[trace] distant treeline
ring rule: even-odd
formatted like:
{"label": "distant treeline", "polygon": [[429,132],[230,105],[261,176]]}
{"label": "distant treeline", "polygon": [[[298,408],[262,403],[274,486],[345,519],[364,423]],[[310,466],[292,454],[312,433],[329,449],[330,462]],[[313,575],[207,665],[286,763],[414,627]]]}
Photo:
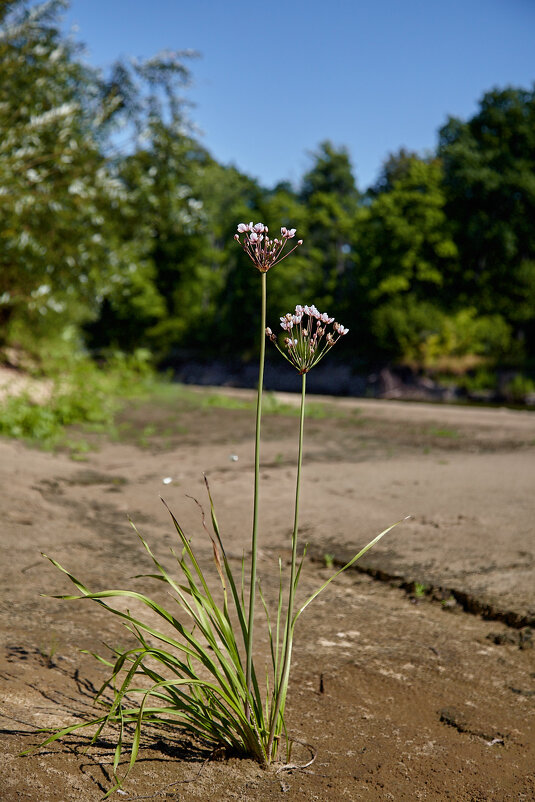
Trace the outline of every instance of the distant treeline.
{"label": "distant treeline", "polygon": [[378,183],[363,193],[358,189],[347,149],[321,142],[297,188],[285,182],[267,189],[234,168],[217,163],[192,132],[183,96],[189,82],[191,53],[164,53],[143,62],[118,61],[107,76],[88,68],[77,45],[62,33],[58,15],[65,4],[59,0],[28,7],[24,0],[7,0],[0,7],[0,347],[59,341],[95,351],[148,349],[162,361],[172,353],[253,356],[258,336],[259,277],[233,238],[238,223],[251,221],[295,227],[305,244],[268,275],[268,319],[275,326],[279,316],[299,303],[313,303],[348,326],[352,333],[338,354],[356,365],[396,361],[444,373],[506,366],[528,370],[535,360],[535,89],[495,89],[484,95],[472,120],[451,119],[440,129],[436,153],[424,157],[402,150],[386,159]]}

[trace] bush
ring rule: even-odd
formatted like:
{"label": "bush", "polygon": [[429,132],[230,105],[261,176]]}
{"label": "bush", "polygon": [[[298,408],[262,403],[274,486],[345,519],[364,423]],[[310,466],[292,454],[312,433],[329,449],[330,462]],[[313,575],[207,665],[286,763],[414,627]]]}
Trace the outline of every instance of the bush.
{"label": "bush", "polygon": [[373,319],[373,331],[383,349],[407,363],[427,368],[464,370],[485,362],[496,362],[511,352],[513,343],[511,328],[501,315],[479,315],[474,307],[463,308],[454,313],[446,314],[430,302],[416,300],[412,295],[398,297],[377,309]]}
{"label": "bush", "polygon": [[67,426],[80,423],[111,424],[124,399],[146,392],[154,380],[148,352],[138,351],[131,356],[112,354],[100,367],[87,357],[71,359],[61,373],[59,363],[49,367],[53,383],[49,398],[44,403],[38,403],[27,393],[6,398],[0,405],[0,434],[11,437],[29,439],[48,447],[58,440]]}

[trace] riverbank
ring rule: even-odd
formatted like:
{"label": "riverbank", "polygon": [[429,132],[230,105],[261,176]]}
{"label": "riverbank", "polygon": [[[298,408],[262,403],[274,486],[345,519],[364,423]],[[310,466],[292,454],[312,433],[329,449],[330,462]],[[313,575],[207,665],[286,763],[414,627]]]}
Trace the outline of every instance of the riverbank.
{"label": "riverbank", "polygon": [[[310,542],[310,555],[304,563],[300,592],[304,598],[330,575],[330,566],[356,550],[387,525],[407,515],[413,515],[369,553],[362,572],[348,572],[308,609],[297,632],[288,710],[291,736],[314,747],[318,757],[307,770],[276,773],[238,759],[211,760],[209,751],[187,737],[173,741],[171,732],[148,732],[122,799],[163,798],[192,802],[211,798],[260,802],[278,799],[285,789],[292,800],[456,800],[529,800],[535,796],[535,678],[533,674],[533,617],[535,613],[535,543],[532,517],[535,413],[341,398],[315,398],[306,425],[301,521],[302,541]],[[203,565],[212,564],[211,547],[190,494],[204,503],[202,472],[207,471],[229,557],[239,571],[241,555],[249,549],[253,455],[254,393],[246,390],[171,388],[157,398],[129,402],[118,420],[113,438],[85,432],[90,448],[79,463],[64,453],[44,453],[14,441],[0,440],[0,502],[3,512],[2,604],[0,610],[0,670],[1,686],[0,779],[4,801],[93,802],[109,787],[113,750],[110,739],[101,739],[86,755],[82,735],[22,759],[17,753],[42,739],[35,728],[61,725],[89,712],[93,693],[106,676],[101,666],[79,648],[106,654],[103,643],[125,645],[129,635],[116,619],[90,603],[53,600],[48,596],[72,591],[67,579],[39,555],[45,551],[93,587],[146,587],[150,580],[132,578],[151,570],[126,517],[130,516],[165,563],[176,538],[159,496],[163,495],[198,548]],[[297,430],[295,395],[270,395],[263,427],[260,576],[268,605],[276,603],[279,554],[287,568]],[[265,626],[258,625],[259,662],[269,659]],[[293,761],[307,762],[309,749],[296,744]]]}

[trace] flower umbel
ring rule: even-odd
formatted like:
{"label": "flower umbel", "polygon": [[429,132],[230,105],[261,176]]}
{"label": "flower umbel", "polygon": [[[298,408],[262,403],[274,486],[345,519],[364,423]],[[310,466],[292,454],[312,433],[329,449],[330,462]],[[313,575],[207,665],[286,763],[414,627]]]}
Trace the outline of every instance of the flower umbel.
{"label": "flower umbel", "polygon": [[[320,361],[328,350],[343,336],[350,331],[325,313],[320,313],[314,305],[308,306],[297,305],[294,313],[288,313],[280,318],[280,327],[290,335],[284,339],[284,351],[278,344],[277,338],[270,328],[266,328],[266,335],[276,346],[281,353],[302,375],[306,373]],[[332,330],[328,332],[328,326],[334,322]]]}
{"label": "flower umbel", "polygon": [[[238,233],[233,238],[241,244],[243,249],[260,272],[266,272],[277,263],[281,261],[293,252],[303,241],[299,239],[292,249],[283,254],[287,242],[295,237],[296,229],[288,229],[282,226],[280,237],[272,239],[268,237],[268,227],[262,223],[250,224],[240,223],[237,228]],[[244,235],[243,241],[239,235]]]}

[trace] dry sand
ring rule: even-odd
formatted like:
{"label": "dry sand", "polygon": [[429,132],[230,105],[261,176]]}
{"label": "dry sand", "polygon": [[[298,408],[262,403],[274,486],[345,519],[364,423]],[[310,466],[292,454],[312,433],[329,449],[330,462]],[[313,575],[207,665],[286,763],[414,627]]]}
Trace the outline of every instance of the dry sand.
{"label": "dry sand", "polygon": [[[349,571],[309,608],[297,633],[288,711],[291,734],[317,749],[317,759],[308,769],[278,774],[241,759],[206,760],[210,753],[185,738],[178,746],[151,732],[145,737],[141,758],[124,786],[124,799],[223,800],[272,800],[285,791],[289,800],[456,800],[535,800],[535,664],[530,633],[535,626],[535,413],[357,400],[314,399],[317,416],[307,419],[301,518],[302,538],[311,544],[300,591],[303,597],[329,576],[324,556],[341,562],[393,521],[412,515],[367,555],[359,571]],[[20,759],[17,752],[40,741],[36,727],[58,726],[89,709],[92,688],[104,680],[103,668],[76,649],[103,650],[102,642],[124,643],[127,635],[119,622],[90,603],[59,601],[38,595],[70,592],[69,581],[39,555],[44,550],[95,589],[132,586],[143,581],[128,579],[150,568],[126,519],[129,514],[161,556],[175,540],[159,495],[163,495],[191,535],[206,565],[212,557],[190,494],[203,500],[202,471],[208,473],[228,551],[237,562],[250,545],[253,411],[203,406],[201,394],[178,408],[168,400],[134,405],[124,412],[119,443],[96,437],[84,463],[74,462],[65,454],[49,454],[6,440],[0,442],[0,503],[3,514],[0,658],[1,695],[0,796],[4,801],[83,802],[100,799],[110,784],[111,740],[101,741],[85,755],[81,736]],[[294,490],[297,419],[290,415],[267,415],[263,429],[260,572],[265,593],[273,600],[277,584],[277,554],[287,562]],[[259,626],[259,657],[267,653],[266,632]],[[252,397],[247,391],[227,391],[234,398]],[[279,396],[285,403],[296,404],[294,396]],[[294,759],[307,760],[304,746]]]}

